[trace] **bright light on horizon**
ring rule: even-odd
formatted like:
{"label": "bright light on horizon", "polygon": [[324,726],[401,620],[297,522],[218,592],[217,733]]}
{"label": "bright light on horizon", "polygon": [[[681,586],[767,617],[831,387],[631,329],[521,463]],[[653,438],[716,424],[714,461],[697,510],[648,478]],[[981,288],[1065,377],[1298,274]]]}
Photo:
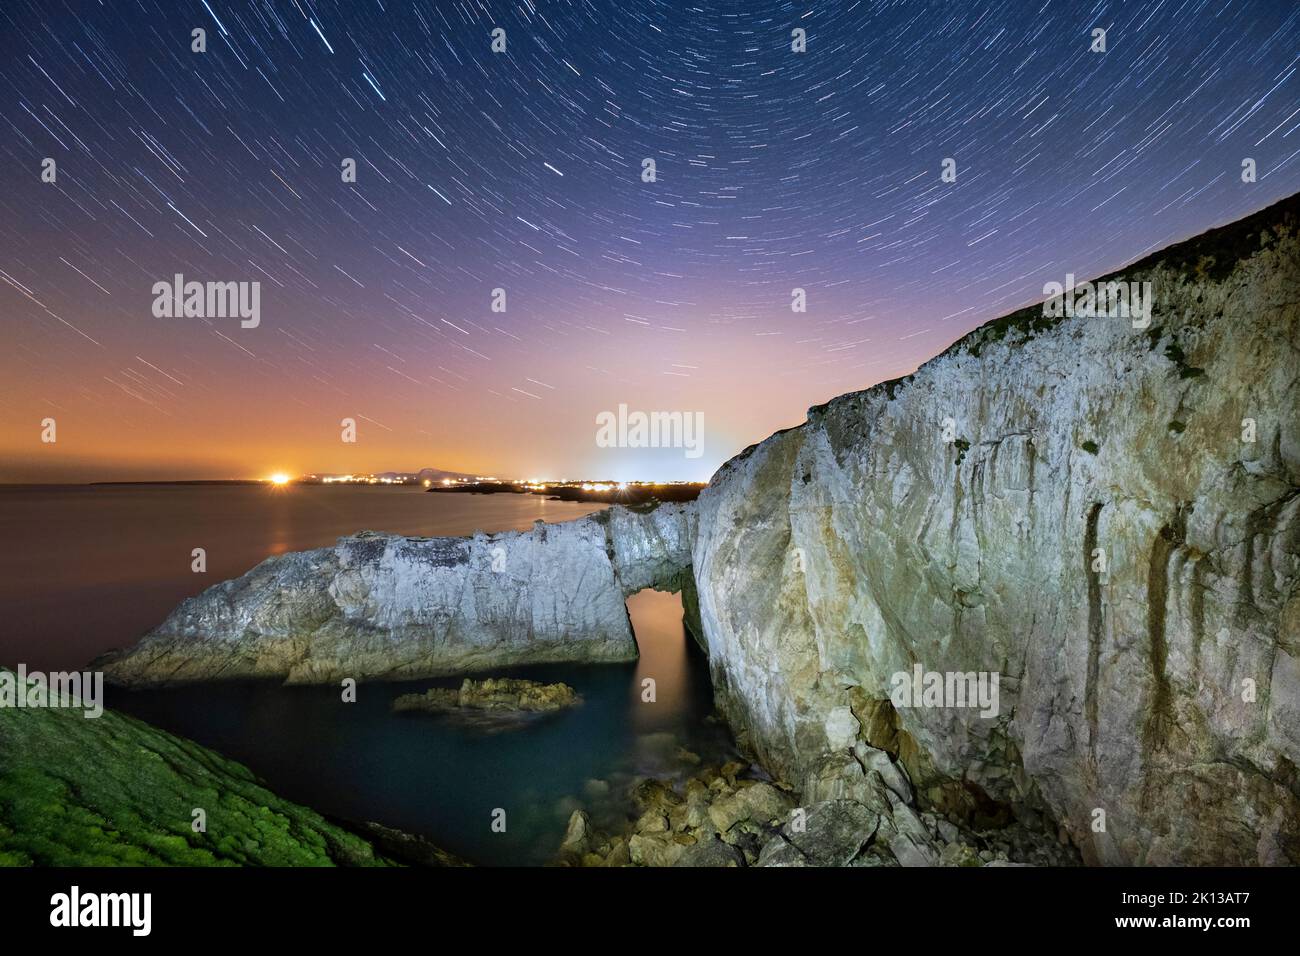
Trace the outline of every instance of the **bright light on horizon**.
{"label": "bright light on horizon", "polygon": [[290,476],[282,472],[278,472],[273,474],[269,477],[269,481],[274,485],[279,486],[287,485],[291,480]]}

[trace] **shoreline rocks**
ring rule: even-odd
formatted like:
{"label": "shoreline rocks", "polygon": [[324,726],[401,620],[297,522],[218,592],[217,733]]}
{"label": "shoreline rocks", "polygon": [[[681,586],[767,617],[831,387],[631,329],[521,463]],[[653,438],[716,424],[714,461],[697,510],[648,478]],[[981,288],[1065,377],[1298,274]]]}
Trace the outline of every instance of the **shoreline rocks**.
{"label": "shoreline rocks", "polygon": [[756,768],[739,762],[705,766],[681,783],[647,777],[627,791],[630,815],[623,827],[600,831],[584,808],[574,809],[555,860],[559,866],[654,866],[727,867],[762,866],[901,866],[1078,865],[1081,859],[1074,847],[1059,839],[1054,828],[1012,822],[1002,827],[980,831],[916,807],[905,769],[892,762],[887,754],[859,743],[851,749],[823,755],[800,800],[791,786],[764,779]]}

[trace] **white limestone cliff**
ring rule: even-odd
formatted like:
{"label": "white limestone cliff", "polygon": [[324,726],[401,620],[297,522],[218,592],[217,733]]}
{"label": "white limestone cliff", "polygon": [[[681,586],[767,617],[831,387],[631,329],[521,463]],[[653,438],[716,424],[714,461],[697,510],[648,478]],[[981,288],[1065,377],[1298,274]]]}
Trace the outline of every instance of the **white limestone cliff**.
{"label": "white limestone cliff", "polygon": [[221,583],[182,603],[160,626],[129,649],[107,655],[101,663],[109,679],[125,686],[256,677],[283,679],[291,683],[321,683],[344,679],[401,679],[457,673],[518,664],[571,661],[602,662],[632,660],[638,656],[624,601],[676,556],[678,569],[689,560],[688,522],[682,506],[668,504],[648,512],[619,508],[559,524],[536,523],[531,530],[455,538],[416,538],[367,532],[340,539],[335,547],[270,557],[240,578]]}
{"label": "white limestone cliff", "polygon": [[[806,424],[773,436],[724,465],[698,500],[693,567],[717,695],[730,723],[768,767],[787,779],[800,780],[823,752],[842,746],[845,707],[857,717],[864,740],[899,754],[932,805],[962,812],[988,801],[1055,817],[1091,863],[1300,863],[1300,354],[1300,204],[1294,199],[1125,269],[1123,279],[1152,281],[1157,311],[1145,331],[1120,318],[1044,319],[1038,306],[982,328],[904,380],[843,396],[810,412]],[[1000,674],[1000,709],[996,719],[959,707],[893,707],[891,677],[920,663],[926,671]],[[954,442],[944,443],[945,418],[955,425]]]}

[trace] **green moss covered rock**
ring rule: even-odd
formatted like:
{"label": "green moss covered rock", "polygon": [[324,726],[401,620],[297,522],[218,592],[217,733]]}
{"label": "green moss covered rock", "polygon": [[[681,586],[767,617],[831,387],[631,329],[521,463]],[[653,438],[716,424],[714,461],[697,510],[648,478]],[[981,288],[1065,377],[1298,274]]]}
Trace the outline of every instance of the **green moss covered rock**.
{"label": "green moss covered rock", "polygon": [[[278,797],[261,785],[246,767],[190,741],[110,711],[88,720],[79,709],[0,709],[0,866],[154,866],[158,865],[371,866],[390,864],[368,841],[333,824],[314,811]],[[204,810],[206,832],[194,832],[195,809]]]}

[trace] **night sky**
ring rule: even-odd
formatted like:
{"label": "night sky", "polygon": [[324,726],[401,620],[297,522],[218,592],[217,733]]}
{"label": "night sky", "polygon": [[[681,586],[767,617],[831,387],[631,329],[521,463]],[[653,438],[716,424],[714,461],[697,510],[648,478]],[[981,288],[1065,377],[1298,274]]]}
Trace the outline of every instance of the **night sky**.
{"label": "night sky", "polygon": [[[437,468],[518,476],[703,479],[741,447],[802,420],[807,406],[909,371],[979,323],[1041,298],[1045,281],[1097,275],[1300,190],[1300,4],[1287,0],[1116,2],[559,2],[60,2],[5,0],[0,22],[0,481],[263,476],[268,473]],[[595,416],[624,402],[632,409],[704,412],[705,455],[596,448]],[[155,318],[152,285],[177,273],[196,281],[261,281],[260,327],[245,330],[236,318]],[[359,442],[340,441],[341,418],[358,420]],[[44,417],[57,419],[58,443],[40,442]],[[791,312],[793,288],[807,289],[808,312]],[[207,53],[191,52],[193,28],[207,30]],[[807,52],[791,52],[792,29],[807,30]],[[1089,50],[1095,27],[1107,29],[1105,54]],[[492,289],[506,289],[507,312],[491,312]],[[57,160],[56,183],[41,182],[43,158]],[[1244,157],[1256,159],[1258,182],[1242,183]],[[357,182],[342,182],[341,161],[356,159]],[[507,52],[492,53],[493,28],[505,29]],[[657,182],[642,181],[643,159],[655,160]],[[956,182],[940,180],[947,157],[956,159]]]}

